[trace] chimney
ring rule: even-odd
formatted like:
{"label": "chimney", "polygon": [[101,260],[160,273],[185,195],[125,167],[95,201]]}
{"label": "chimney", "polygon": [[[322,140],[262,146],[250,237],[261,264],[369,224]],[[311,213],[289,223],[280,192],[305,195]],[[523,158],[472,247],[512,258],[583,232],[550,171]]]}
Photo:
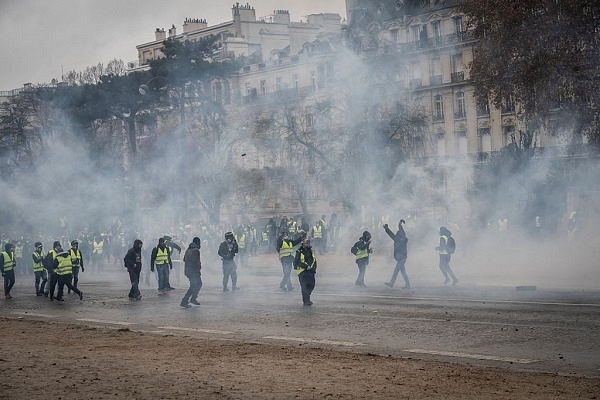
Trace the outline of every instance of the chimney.
{"label": "chimney", "polygon": [[156,28],[155,35],[156,42],[157,41],[164,41],[166,38],[166,34],[164,29]]}
{"label": "chimney", "polygon": [[188,18],[186,18],[183,25],[183,32],[186,33],[190,32],[207,28],[207,24],[206,19]]}
{"label": "chimney", "polygon": [[175,25],[172,25],[172,26],[168,31],[169,38],[176,36],[176,29]]}

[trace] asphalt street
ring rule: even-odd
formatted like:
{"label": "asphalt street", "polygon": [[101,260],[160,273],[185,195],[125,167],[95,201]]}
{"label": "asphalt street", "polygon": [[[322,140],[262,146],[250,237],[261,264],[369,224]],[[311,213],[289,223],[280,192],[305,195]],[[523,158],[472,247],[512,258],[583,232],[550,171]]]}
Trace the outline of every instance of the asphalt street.
{"label": "asphalt street", "polygon": [[187,279],[172,274],[172,284],[178,288],[167,295],[158,296],[153,277],[150,286],[140,285],[144,297],[140,302],[127,299],[129,284],[126,269],[108,266],[102,274],[87,272],[80,275],[80,288],[85,293],[83,302],[73,293],[63,302],[50,302],[48,298],[34,296],[33,276],[18,276],[12,292],[13,299],[0,302],[0,317],[33,319],[175,335],[291,346],[319,347],[337,350],[396,357],[430,359],[458,363],[599,377],[600,371],[600,291],[571,289],[482,285],[461,282],[456,287],[439,284],[418,285],[412,290],[390,289],[383,284],[383,279],[375,280],[366,288],[354,287],[355,272],[337,268],[320,269],[311,307],[302,306],[298,284],[293,292],[279,290],[281,274],[274,255],[262,255],[251,260],[249,267],[238,268],[240,291],[222,292],[220,267],[203,268],[204,283],[199,299],[201,305],[186,310],[178,305],[187,287]]}

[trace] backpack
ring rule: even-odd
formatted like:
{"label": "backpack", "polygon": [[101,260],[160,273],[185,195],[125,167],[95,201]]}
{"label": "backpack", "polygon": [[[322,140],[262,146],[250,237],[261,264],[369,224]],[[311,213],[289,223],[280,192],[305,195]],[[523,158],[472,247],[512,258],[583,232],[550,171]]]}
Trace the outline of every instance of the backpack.
{"label": "backpack", "polygon": [[356,242],[352,247],[350,250],[351,253],[355,255],[357,254],[358,250],[358,242]]}
{"label": "backpack", "polygon": [[446,248],[448,254],[454,254],[456,249],[456,244],[455,240],[452,236],[448,236],[448,238]]}

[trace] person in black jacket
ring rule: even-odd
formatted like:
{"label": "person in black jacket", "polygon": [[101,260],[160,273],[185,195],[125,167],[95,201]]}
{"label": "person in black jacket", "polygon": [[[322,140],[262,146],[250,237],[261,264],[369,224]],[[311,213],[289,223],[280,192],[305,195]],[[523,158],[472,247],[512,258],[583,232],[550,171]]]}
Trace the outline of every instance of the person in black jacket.
{"label": "person in black jacket", "polygon": [[302,244],[296,252],[294,260],[294,268],[297,272],[301,289],[302,297],[304,306],[310,306],[313,304],[310,297],[315,286],[315,278],[317,266],[317,262],[316,257],[312,248],[311,240],[307,238],[302,240]]}
{"label": "person in black jacket", "polygon": [[396,266],[390,281],[385,283],[388,287],[393,288],[399,272],[401,273],[405,282],[405,286],[401,289],[410,289],[410,284],[408,276],[406,272],[405,263],[407,259],[407,245],[408,239],[402,225],[405,224],[405,220],[401,219],[398,225],[398,231],[394,234],[389,228],[387,224],[383,226],[386,232],[394,242],[394,257],[396,261]]}
{"label": "person in black jacket", "polygon": [[139,281],[142,268],[142,254],[141,254],[143,242],[137,238],[134,242],[133,247],[129,249],[124,258],[124,265],[128,272],[130,277],[131,287],[128,297],[133,300],[141,300],[142,296],[139,289]]}
{"label": "person in black jacket", "polygon": [[237,266],[234,259],[239,250],[237,242],[232,232],[225,232],[225,240],[219,245],[218,254],[221,258],[223,263],[223,291],[229,291],[228,286],[229,278],[231,278],[232,290],[239,290],[237,283]]}
{"label": "person in black jacket", "polygon": [[184,308],[191,308],[190,303],[196,305],[200,305],[197,299],[200,290],[202,286],[201,273],[201,261],[200,254],[201,242],[199,237],[194,237],[183,257],[184,265],[184,273],[190,282],[190,286],[181,301],[180,306]]}

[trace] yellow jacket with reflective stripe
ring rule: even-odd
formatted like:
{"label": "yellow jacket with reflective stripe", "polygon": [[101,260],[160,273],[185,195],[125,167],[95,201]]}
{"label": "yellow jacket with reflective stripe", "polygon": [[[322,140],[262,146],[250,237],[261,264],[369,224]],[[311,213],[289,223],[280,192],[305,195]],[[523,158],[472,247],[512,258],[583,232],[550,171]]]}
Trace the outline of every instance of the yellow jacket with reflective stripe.
{"label": "yellow jacket with reflective stripe", "polygon": [[58,261],[58,265],[55,270],[55,273],[62,276],[72,274],[72,263],[70,255],[67,252],[66,254],[62,253],[56,256],[56,260]]}
{"label": "yellow jacket with reflective stripe", "polygon": [[14,269],[15,265],[14,256],[14,252],[11,252],[10,254],[5,251],[2,252],[4,262],[3,265],[3,271],[9,271]]}
{"label": "yellow jacket with reflective stripe", "polygon": [[155,260],[155,265],[159,265],[168,264],[168,257],[169,251],[167,246],[163,251],[160,247],[157,247],[156,259]]}
{"label": "yellow jacket with reflective stripe", "polygon": [[34,262],[33,265],[33,271],[36,272],[40,272],[44,270],[43,261],[44,258],[46,254],[43,251],[39,253],[37,251],[33,252],[32,256],[35,255],[37,259],[41,260],[38,262]]}
{"label": "yellow jacket with reflective stripe", "polygon": [[293,246],[291,242],[283,239],[282,246],[279,251],[279,257],[280,259],[284,257],[291,256],[293,255]]}

